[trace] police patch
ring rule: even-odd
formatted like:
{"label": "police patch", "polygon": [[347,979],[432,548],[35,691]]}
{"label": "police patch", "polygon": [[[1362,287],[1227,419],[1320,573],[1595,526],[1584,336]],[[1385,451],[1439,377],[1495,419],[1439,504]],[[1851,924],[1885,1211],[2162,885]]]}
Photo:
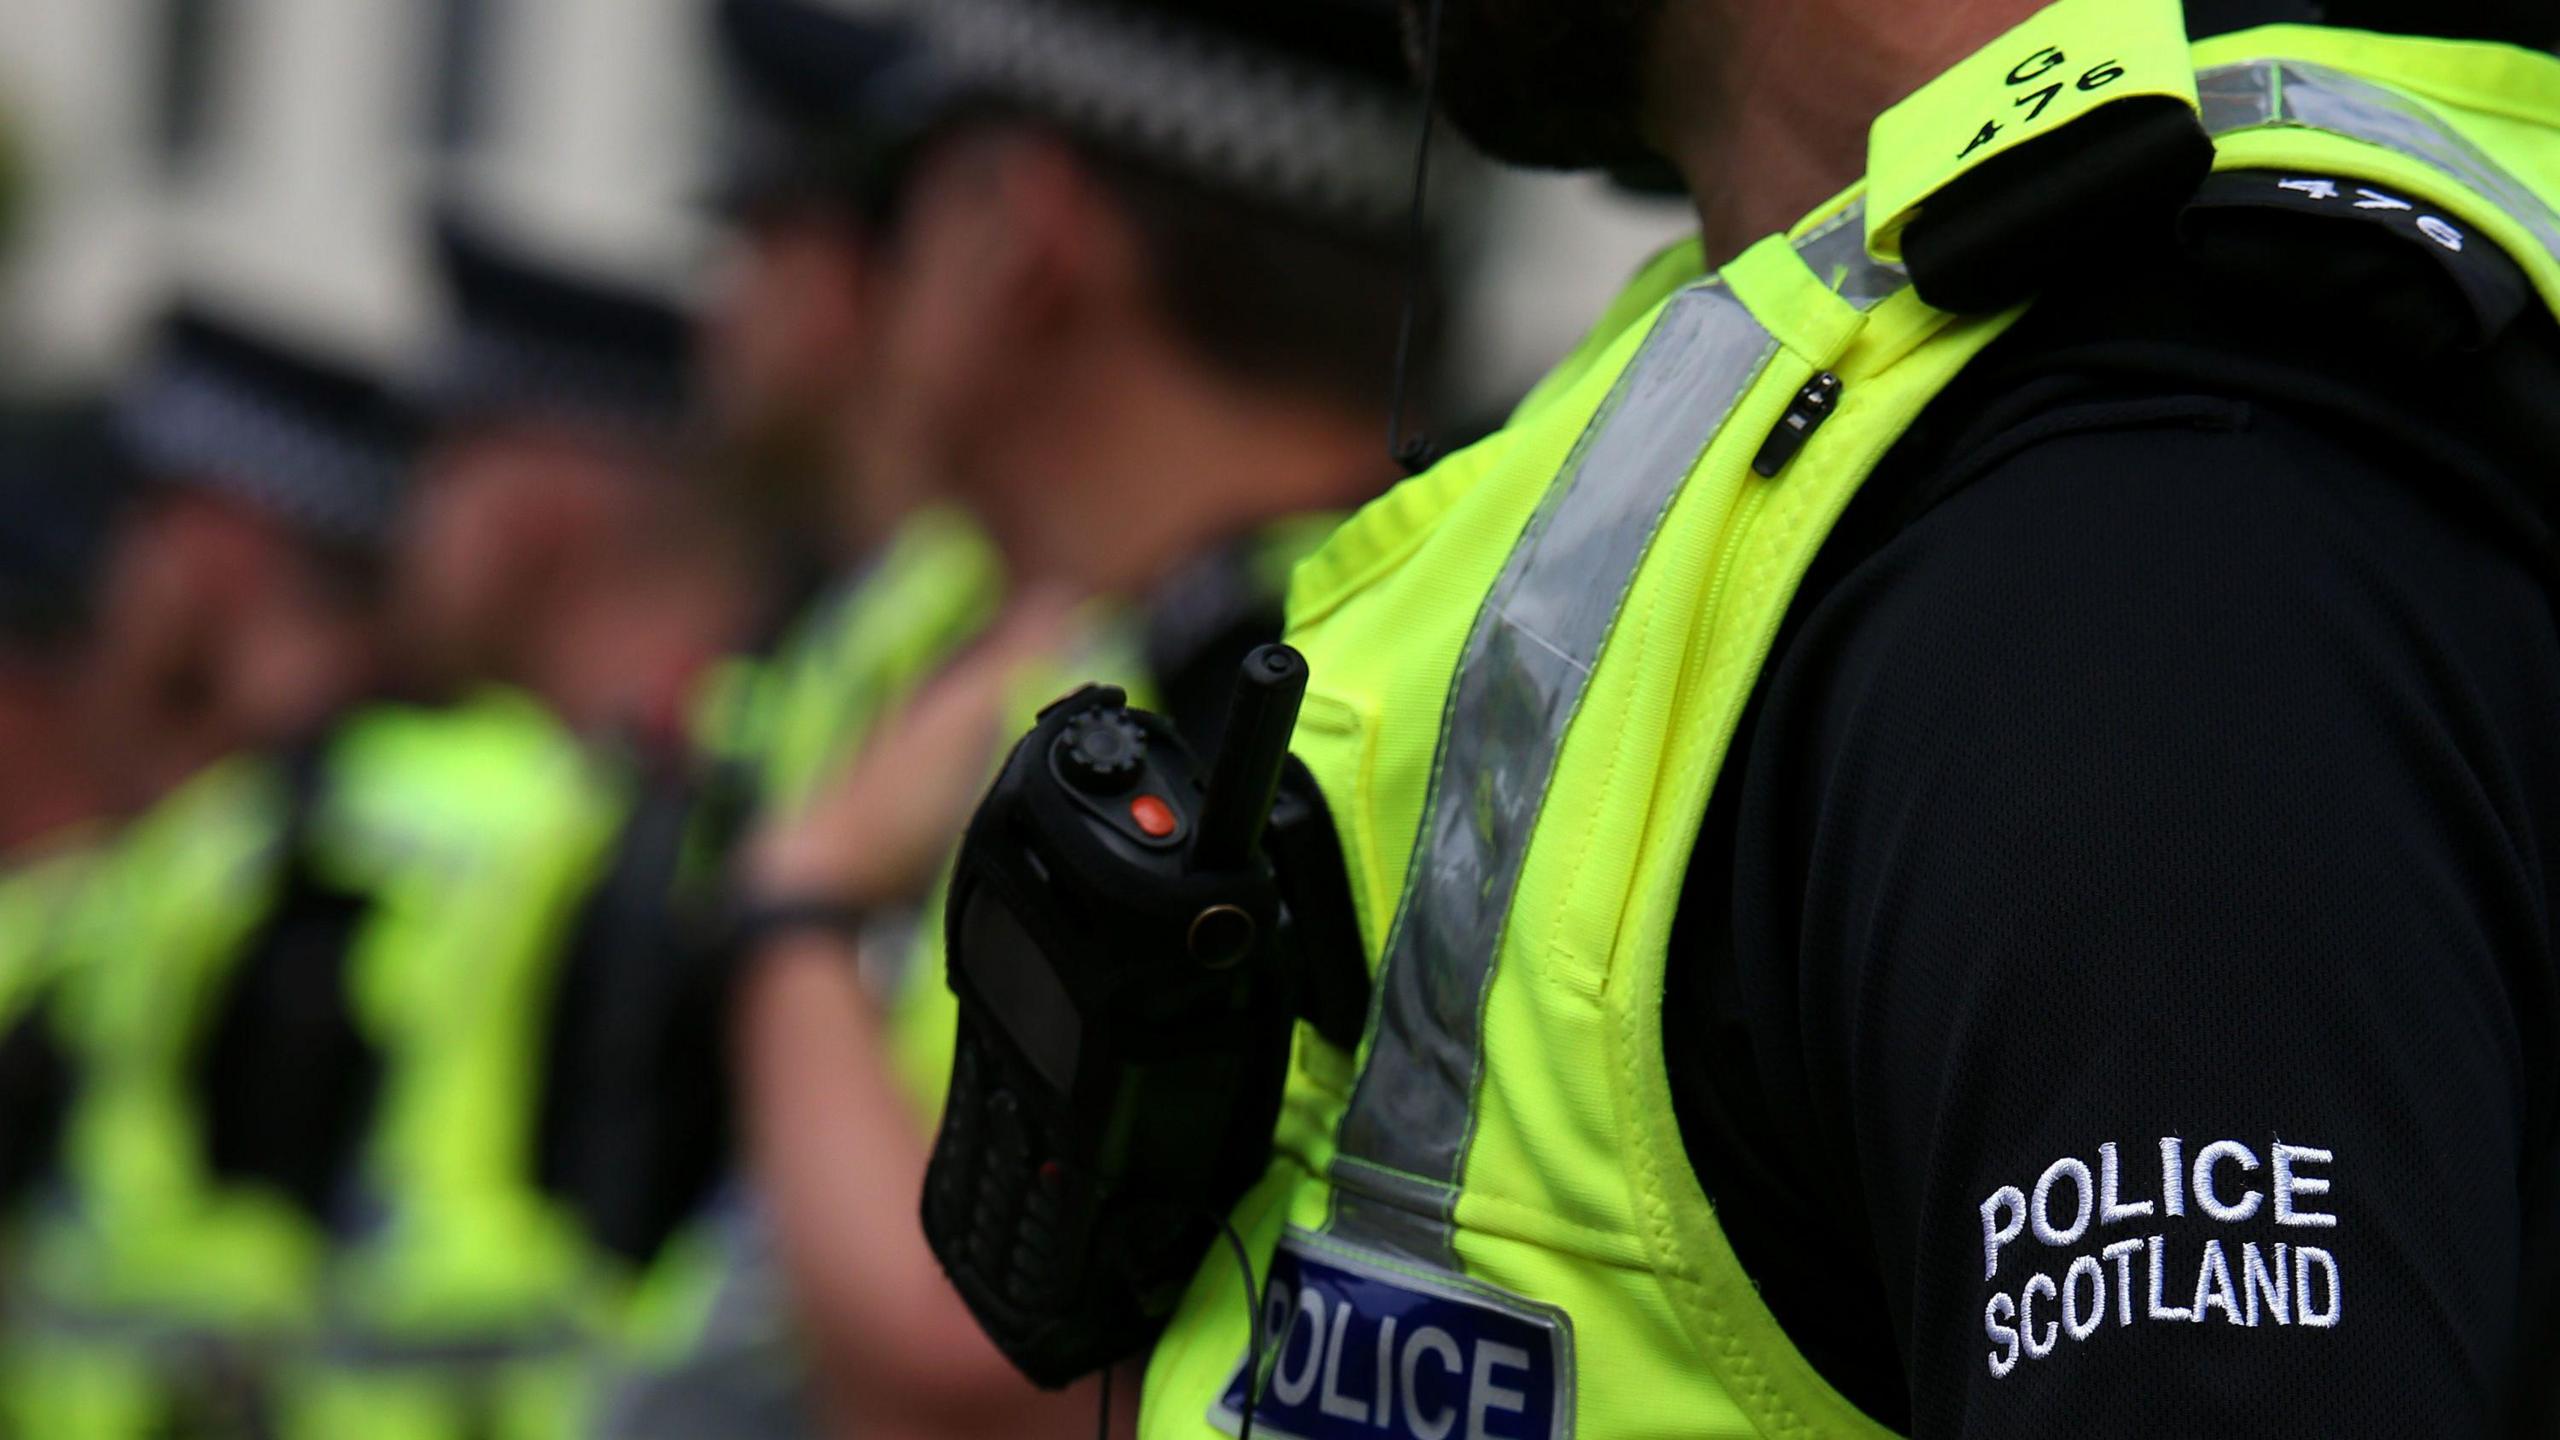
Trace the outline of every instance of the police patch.
{"label": "police patch", "polygon": [[[1561,1312],[1294,1228],[1282,1237],[1265,1288],[1265,1375],[1254,1411],[1255,1434],[1302,1440],[1566,1440],[1573,1430],[1572,1334],[1569,1319]],[[1239,1432],[1248,1369],[1242,1361],[1207,1418],[1230,1436]]]}

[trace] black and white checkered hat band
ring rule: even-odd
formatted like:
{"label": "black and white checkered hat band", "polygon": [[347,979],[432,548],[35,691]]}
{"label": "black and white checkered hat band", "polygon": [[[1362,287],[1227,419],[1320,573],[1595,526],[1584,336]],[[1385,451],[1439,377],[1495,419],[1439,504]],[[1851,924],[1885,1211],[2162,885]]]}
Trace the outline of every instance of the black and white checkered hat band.
{"label": "black and white checkered hat band", "polygon": [[672,364],[522,331],[484,325],[469,327],[456,338],[426,397],[432,410],[450,420],[499,416],[545,416],[624,429],[659,429],[679,424],[685,403],[685,378],[680,363]]}
{"label": "black and white checkered hat band", "polygon": [[930,0],[920,12],[936,60],[954,88],[1002,97],[1189,174],[1325,219],[1381,229],[1394,223],[1409,199],[1413,145],[1422,119],[1418,102],[1383,81],[1287,56],[1168,17],[1075,0]]}
{"label": "black and white checkered hat band", "polygon": [[163,480],[217,487],[275,513],[297,528],[338,543],[371,543],[387,537],[397,517],[405,460],[391,448],[373,446],[354,436],[333,433],[259,401],[213,371],[177,365],[148,382],[124,402],[118,414],[119,436],[141,470]]}

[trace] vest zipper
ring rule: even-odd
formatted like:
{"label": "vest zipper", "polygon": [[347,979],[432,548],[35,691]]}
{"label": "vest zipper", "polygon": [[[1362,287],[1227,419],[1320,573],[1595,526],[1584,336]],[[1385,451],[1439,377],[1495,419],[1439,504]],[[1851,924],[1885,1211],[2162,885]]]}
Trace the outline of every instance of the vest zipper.
{"label": "vest zipper", "polygon": [[1798,394],[1763,444],[1751,467],[1763,479],[1775,478],[1795,457],[1811,437],[1837,409],[1845,386],[1835,374],[1826,371],[1817,374]]}

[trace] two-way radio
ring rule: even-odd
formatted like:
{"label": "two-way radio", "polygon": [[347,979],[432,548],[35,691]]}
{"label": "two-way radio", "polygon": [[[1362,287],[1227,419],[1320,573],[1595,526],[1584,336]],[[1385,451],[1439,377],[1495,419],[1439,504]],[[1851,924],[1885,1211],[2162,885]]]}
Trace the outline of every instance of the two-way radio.
{"label": "two-way radio", "polygon": [[1162,1327],[1237,1199],[1266,1169],[1296,1019],[1355,1038],[1367,995],[1355,939],[1345,954],[1349,902],[1327,815],[1287,753],[1308,673],[1296,651],[1270,644],[1249,655],[1208,776],[1171,726],[1109,687],[1088,687],[1050,707],[1011,755],[966,836],[946,913],[950,978],[961,1012],[952,1085],[928,1174],[923,1217],[931,1247],[990,1338],[1034,1382],[1056,1388],[1140,1352]]}

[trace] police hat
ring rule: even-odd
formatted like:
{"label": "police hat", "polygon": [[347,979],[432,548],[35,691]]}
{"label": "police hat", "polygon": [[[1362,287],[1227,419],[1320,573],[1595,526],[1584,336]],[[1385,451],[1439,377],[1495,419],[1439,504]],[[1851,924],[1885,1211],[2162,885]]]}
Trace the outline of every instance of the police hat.
{"label": "police hat", "polygon": [[426,405],[441,422],[538,415],[625,429],[658,430],[680,423],[688,404],[693,325],[687,311],[671,296],[574,266],[498,236],[488,225],[449,210],[438,219],[437,249],[455,320],[426,383]]}
{"label": "police hat", "polygon": [[891,14],[856,14],[818,0],[719,0],[716,18],[720,47],[739,97],[715,198],[724,209],[750,210],[777,203],[859,201],[886,146],[915,127],[926,58],[917,31]]}
{"label": "police hat", "polygon": [[1298,217],[1370,232],[1390,230],[1409,204],[1413,146],[1425,119],[1403,68],[1398,12],[1391,0],[928,0],[921,11],[949,103],[990,102],[1020,109],[1191,180],[1278,206]]}
{"label": "police hat", "polygon": [[118,439],[144,478],[162,485],[204,487],[256,505],[326,543],[371,545],[389,537],[420,435],[414,417],[385,384],[359,367],[201,306],[189,304],[167,321],[152,363],[119,400],[115,422]]}
{"label": "police hat", "polygon": [[87,403],[0,414],[0,643],[45,643],[76,631],[85,620],[116,517],[130,489],[128,472],[113,440],[104,404]]}

